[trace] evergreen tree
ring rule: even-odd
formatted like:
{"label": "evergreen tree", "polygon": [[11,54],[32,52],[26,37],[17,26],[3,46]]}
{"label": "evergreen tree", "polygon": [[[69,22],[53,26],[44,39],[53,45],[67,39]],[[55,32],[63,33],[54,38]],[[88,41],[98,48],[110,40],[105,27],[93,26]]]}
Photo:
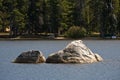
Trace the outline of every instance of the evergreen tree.
{"label": "evergreen tree", "polygon": [[2,17],[2,10],[1,12],[2,8],[2,0],[0,0],[0,32],[2,29],[2,22],[3,24]]}
{"label": "evergreen tree", "polygon": [[117,35],[120,35],[120,0],[114,0],[113,4],[114,8],[114,13],[116,14],[117,18],[117,30],[116,28],[117,32]]}
{"label": "evergreen tree", "polygon": [[59,6],[60,0],[48,0],[49,6],[49,11],[50,9],[49,14],[49,31],[53,33],[58,33],[58,29],[60,26],[60,12],[61,14],[60,9],[60,4]]}
{"label": "evergreen tree", "polygon": [[89,2],[91,14],[91,19],[89,25],[91,28],[90,30],[94,32],[99,32],[100,30],[101,22],[102,10],[104,13],[103,8],[104,10],[103,5],[103,0],[92,0]]}
{"label": "evergreen tree", "polygon": [[42,6],[41,5],[42,1],[38,0],[30,0],[27,14],[28,18],[28,25],[27,23],[28,28],[27,29],[29,34],[35,33],[35,34],[41,31],[42,23],[43,25],[42,11]]}
{"label": "evergreen tree", "polygon": [[10,23],[10,15],[13,8],[12,1],[10,0],[0,0],[0,7],[1,5],[0,10],[0,28],[1,30],[0,31],[4,32],[6,27],[8,27]]}
{"label": "evergreen tree", "polygon": [[75,5],[74,6],[73,15],[74,23],[72,23],[76,26],[80,26],[85,27],[85,22],[83,18],[83,12],[85,1],[86,0],[74,0]]}
{"label": "evergreen tree", "polygon": [[49,11],[50,13],[49,8],[48,0],[43,0],[42,9],[43,7],[42,13],[43,11],[43,23],[42,32],[49,32],[49,26],[48,28],[49,24]]}
{"label": "evergreen tree", "polygon": [[[116,32],[117,30],[117,34],[120,34],[120,1],[118,0],[112,0],[112,8],[113,8],[111,13],[112,14],[107,14],[108,9],[107,9],[106,5],[109,6],[105,1],[110,1],[108,0],[0,0],[0,30],[1,32],[5,32],[5,28],[8,27],[10,27],[11,31],[11,35],[16,35],[24,33],[35,34],[43,32],[56,33],[63,33],[67,31],[71,26],[80,26],[85,28],[89,34],[92,32],[98,32],[100,31],[102,37],[103,35],[104,34],[113,34],[110,32]],[[117,29],[113,31],[113,26],[117,26],[114,28]],[[117,22],[115,23],[115,14]],[[113,18],[114,18],[114,19],[110,19]]]}
{"label": "evergreen tree", "polygon": [[75,1],[73,0],[61,0],[60,4],[61,10],[61,24],[60,22],[61,26],[60,28],[62,32],[64,32],[70,28],[72,26],[73,26],[75,21],[73,20],[75,20],[73,16],[74,13],[73,12],[75,5]]}

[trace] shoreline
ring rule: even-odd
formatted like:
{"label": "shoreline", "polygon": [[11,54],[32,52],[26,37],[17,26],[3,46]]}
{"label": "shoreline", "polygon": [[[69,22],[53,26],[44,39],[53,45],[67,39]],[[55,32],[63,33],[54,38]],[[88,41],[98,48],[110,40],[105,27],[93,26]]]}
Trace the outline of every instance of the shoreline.
{"label": "shoreline", "polygon": [[18,37],[14,38],[0,38],[0,41],[15,41],[19,40],[17,41],[22,40],[20,41],[25,40],[120,40],[120,38],[116,38],[114,39],[110,38],[106,38],[94,37],[88,37],[76,39],[74,39],[62,37],[48,38],[21,38]]}

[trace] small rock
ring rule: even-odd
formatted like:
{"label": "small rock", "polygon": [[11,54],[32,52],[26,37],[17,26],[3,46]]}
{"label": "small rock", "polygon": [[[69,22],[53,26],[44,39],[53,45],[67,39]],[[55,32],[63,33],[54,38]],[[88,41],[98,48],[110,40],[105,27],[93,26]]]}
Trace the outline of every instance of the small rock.
{"label": "small rock", "polygon": [[12,62],[17,63],[44,63],[46,61],[44,56],[43,56],[42,52],[32,50],[32,51],[23,52]]}
{"label": "small rock", "polygon": [[103,60],[102,57],[97,54],[95,54],[87,47],[85,46],[87,45],[83,44],[82,40],[78,40],[74,41],[68,44],[65,49],[64,49],[52,54],[50,54],[46,60],[46,63],[89,63],[98,62]]}

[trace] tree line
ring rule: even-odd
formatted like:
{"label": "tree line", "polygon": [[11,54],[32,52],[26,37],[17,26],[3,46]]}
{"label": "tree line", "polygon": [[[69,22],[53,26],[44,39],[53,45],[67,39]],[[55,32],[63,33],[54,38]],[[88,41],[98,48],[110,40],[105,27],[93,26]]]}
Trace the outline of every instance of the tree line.
{"label": "tree line", "polygon": [[[64,34],[69,28],[73,26],[77,26],[85,28],[87,32],[87,35],[89,35],[93,32],[101,32],[99,33],[106,32],[107,35],[108,34],[110,33],[109,29],[106,27],[109,27],[109,25],[104,26],[103,24],[109,24],[109,20],[105,19],[108,18],[103,14],[107,13],[105,11],[106,2],[104,1],[110,1],[108,0],[0,0],[0,32],[5,32],[5,28],[8,27],[11,29],[10,34],[13,35],[32,34],[47,33]],[[114,9],[113,9],[112,13],[114,13],[116,17],[117,21],[115,28],[116,28],[115,32],[117,36],[118,35],[120,34],[120,1],[118,0],[112,0],[112,5]],[[104,28],[104,29],[101,28],[105,27]],[[104,21],[105,20],[107,21]]]}

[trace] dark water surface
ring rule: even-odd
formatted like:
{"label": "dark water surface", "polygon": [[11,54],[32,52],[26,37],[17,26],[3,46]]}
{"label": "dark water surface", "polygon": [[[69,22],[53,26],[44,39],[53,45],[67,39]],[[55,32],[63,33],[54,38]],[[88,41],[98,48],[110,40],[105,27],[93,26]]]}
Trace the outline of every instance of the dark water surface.
{"label": "dark water surface", "polygon": [[107,41],[101,40],[84,40],[84,42],[92,51],[97,53],[103,57],[105,61],[91,64],[45,64],[47,63],[39,64],[19,64],[11,63],[11,61],[17,57],[21,52],[31,50],[41,50],[44,54],[45,57],[47,57],[50,53],[55,52],[59,50],[64,48],[70,41],[71,40],[64,40],[60,41],[0,41],[0,80],[120,80],[120,41],[118,40],[105,40]]}

